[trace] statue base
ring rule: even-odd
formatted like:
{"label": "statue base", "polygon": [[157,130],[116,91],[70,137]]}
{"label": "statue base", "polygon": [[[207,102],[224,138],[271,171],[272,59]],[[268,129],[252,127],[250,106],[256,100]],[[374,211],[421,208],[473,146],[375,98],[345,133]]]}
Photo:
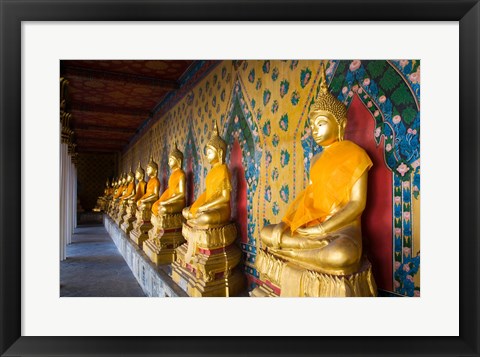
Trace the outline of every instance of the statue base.
{"label": "statue base", "polygon": [[169,264],[175,261],[176,256],[175,249],[185,242],[182,233],[183,216],[180,212],[175,214],[166,214],[159,217],[152,214],[151,221],[153,228],[149,230],[148,234],[149,238],[143,245],[143,251],[155,265]]}
{"label": "statue base", "polygon": [[116,220],[115,219],[118,213],[118,208],[119,210],[118,204],[115,202],[112,203],[112,208],[109,215],[112,220]]}
{"label": "statue base", "polygon": [[133,240],[138,247],[141,248],[143,247],[143,243],[148,239],[148,231],[153,227],[151,223],[149,222],[143,222],[135,227],[134,227],[130,233],[130,239]]}
{"label": "statue base", "polygon": [[134,214],[132,214],[132,212],[136,212],[136,204],[134,203],[127,208],[126,212],[127,212],[125,216],[123,218],[123,222],[121,226],[121,228],[128,236],[133,229],[133,225],[136,220],[136,218]]}
{"label": "statue base", "polygon": [[133,225],[136,220],[136,218],[134,217],[132,217],[127,214],[128,215],[124,216],[124,220],[121,226],[121,229],[128,235],[129,235],[133,228]]}
{"label": "statue base", "polygon": [[368,297],[373,297],[377,296],[377,288],[373,277],[371,264],[366,257],[362,258],[360,269],[355,273],[348,275],[336,275],[323,273],[301,267],[295,263],[284,260],[262,250],[257,254],[255,266],[260,274],[260,280],[265,282],[253,290],[250,294],[253,297]]}
{"label": "statue base", "polygon": [[124,204],[121,204],[118,211],[116,218],[115,217],[115,221],[119,227],[120,226],[122,225],[124,221],[124,217],[126,214],[126,208]]}
{"label": "statue base", "polygon": [[151,222],[151,208],[152,204],[150,203],[146,205],[144,209],[136,211],[136,222],[134,222],[132,231],[130,233],[130,237],[137,245],[141,250],[143,246],[143,242],[148,239],[148,232],[153,226]]}
{"label": "statue base", "polygon": [[225,226],[205,229],[193,227],[184,222],[182,232],[187,242],[176,249],[177,259],[172,265],[172,278],[190,296],[200,297],[207,296],[218,296],[223,297],[239,295],[244,290],[245,280],[241,271],[236,268],[241,258],[241,250],[234,244],[237,234],[235,223],[230,223]]}

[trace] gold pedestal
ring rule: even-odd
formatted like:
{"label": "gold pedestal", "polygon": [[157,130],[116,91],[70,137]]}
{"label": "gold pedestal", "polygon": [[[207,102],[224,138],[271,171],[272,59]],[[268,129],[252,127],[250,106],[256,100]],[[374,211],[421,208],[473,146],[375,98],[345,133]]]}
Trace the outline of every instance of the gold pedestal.
{"label": "gold pedestal", "polygon": [[133,224],[133,228],[130,234],[130,238],[137,244],[139,248],[143,248],[143,242],[148,239],[148,232],[153,226],[150,220],[151,218],[151,204],[149,204],[142,210],[137,210],[136,215],[136,220]]}
{"label": "gold pedestal", "polygon": [[125,217],[124,215],[123,220],[123,222],[121,226],[121,229],[128,235],[129,235],[133,228],[133,224],[136,220],[136,214],[135,216],[136,210],[136,203],[132,203],[127,206]]}
{"label": "gold pedestal", "polygon": [[118,212],[119,207],[118,206],[118,200],[114,200],[111,205],[111,209],[109,214],[112,219],[114,220]]}
{"label": "gold pedestal", "polygon": [[237,296],[243,291],[245,284],[244,276],[237,266],[241,258],[241,251],[235,244],[237,233],[235,223],[230,223],[221,227],[203,229],[192,227],[184,222],[182,232],[187,242],[176,249],[177,259],[172,265],[172,279],[187,292],[189,296],[201,297],[206,296]]}
{"label": "gold pedestal", "polygon": [[151,221],[153,228],[149,230],[148,235],[149,239],[143,244],[143,250],[152,262],[157,265],[164,264],[169,264],[175,261],[176,256],[175,249],[185,242],[182,232],[183,217],[181,213],[175,213],[158,216],[151,214]]}
{"label": "gold pedestal", "polygon": [[115,221],[119,227],[120,226],[122,225],[124,221],[124,217],[126,213],[127,205],[125,201],[121,201],[120,205],[119,203],[119,207],[115,220]]}
{"label": "gold pedestal", "polygon": [[265,283],[254,289],[250,294],[254,297],[364,297],[372,297],[377,296],[377,288],[373,277],[371,264],[365,256],[362,260],[360,269],[355,273],[348,275],[338,275],[328,274],[304,268],[292,262],[289,262],[267,252],[260,250],[257,256],[255,265],[260,275],[260,280]]}

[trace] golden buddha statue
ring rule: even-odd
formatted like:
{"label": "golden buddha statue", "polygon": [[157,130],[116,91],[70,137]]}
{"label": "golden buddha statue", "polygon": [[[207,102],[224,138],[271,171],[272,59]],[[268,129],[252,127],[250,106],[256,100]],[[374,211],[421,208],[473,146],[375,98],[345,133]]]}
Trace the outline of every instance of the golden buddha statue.
{"label": "golden buddha statue", "polygon": [[136,204],[138,200],[144,196],[146,187],[146,183],[144,179],[145,175],[145,172],[141,165],[140,161],[135,173],[135,180],[138,180],[134,190],[134,194],[128,200],[127,204],[126,213],[123,219],[123,223],[120,227],[128,236],[133,228],[133,223],[136,219],[136,211],[137,207]]}
{"label": "golden buddha statue", "polygon": [[206,178],[206,189],[191,206],[183,209],[182,213],[186,220],[182,229],[182,233],[187,242],[176,250],[177,257],[172,267],[172,278],[191,296],[233,296],[239,294],[244,286],[243,274],[236,267],[240,261],[241,253],[235,242],[237,235],[236,223],[230,221],[230,197],[231,185],[229,169],[225,163],[227,144],[218,134],[217,124],[215,122],[213,134],[206,146],[206,157],[212,167]]}
{"label": "golden buddha statue", "polygon": [[150,221],[151,217],[151,208],[153,204],[159,198],[160,180],[157,178],[158,166],[153,160],[153,156],[152,155],[148,164],[146,172],[149,177],[149,180],[147,184],[145,193],[136,203],[137,207],[136,216],[136,220],[130,233],[130,237],[141,249],[145,240],[148,239],[148,231],[153,227]]}
{"label": "golden buddha statue", "polygon": [[125,185],[126,187],[123,193],[119,199],[119,209],[115,221],[120,227],[123,223],[123,220],[126,213],[127,205],[129,199],[135,196],[135,189],[134,174],[130,167],[130,171],[127,174]]}
{"label": "golden buddha statue", "polygon": [[371,270],[371,266],[362,251],[361,215],[366,205],[368,171],[373,164],[366,152],[353,142],[343,139],[347,120],[347,107],[330,93],[325,78],[325,69],[323,68],[323,79],[318,97],[310,109],[309,118],[312,135],[315,142],[324,149],[313,158],[310,173],[310,182],[304,191],[294,200],[280,223],[266,226],[261,231],[260,236],[261,242],[265,249],[259,251],[256,260],[256,266],[262,281],[269,281],[252,291],[253,296],[376,296],[376,289]]}
{"label": "golden buddha statue", "polygon": [[148,233],[149,239],[143,244],[143,250],[153,263],[158,265],[173,262],[175,255],[175,249],[185,241],[181,233],[183,220],[182,211],[186,203],[185,191],[186,187],[186,177],[185,173],[182,169],[183,159],[183,153],[177,147],[176,141],[174,147],[169,154],[168,163],[171,170],[171,174],[168,181],[168,187],[162,194],[158,200],[153,204],[151,220],[153,227]]}
{"label": "golden buddha statue", "polygon": [[118,212],[118,206],[119,200],[124,191],[126,187],[125,186],[126,178],[123,173],[117,182],[117,188],[115,193],[112,199],[112,208],[110,214],[113,220],[116,216]]}
{"label": "golden buddha statue", "polygon": [[112,181],[110,190],[110,194],[109,199],[107,203],[107,208],[106,210],[107,214],[111,216],[112,211],[114,204],[113,206],[113,201],[114,197],[117,193],[117,182],[118,182],[117,178],[114,178]]}
{"label": "golden buddha statue", "polygon": [[226,143],[218,134],[217,124],[215,122],[214,127],[214,134],[206,146],[206,156],[208,161],[212,167],[206,178],[206,189],[190,207],[186,207],[182,213],[190,227],[201,227],[205,228],[219,226],[223,225],[229,222],[231,213],[230,204],[230,193],[231,189],[230,176],[228,166],[224,163],[227,147]]}

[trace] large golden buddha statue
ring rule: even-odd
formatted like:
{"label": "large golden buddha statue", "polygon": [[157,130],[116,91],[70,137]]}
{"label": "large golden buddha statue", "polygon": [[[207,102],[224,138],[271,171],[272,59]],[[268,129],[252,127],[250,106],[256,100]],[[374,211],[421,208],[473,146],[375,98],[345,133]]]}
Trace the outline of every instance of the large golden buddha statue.
{"label": "large golden buddha statue", "polygon": [[168,181],[168,187],[162,194],[158,200],[153,204],[151,220],[153,227],[148,233],[149,239],[143,244],[143,250],[153,263],[158,264],[172,263],[175,258],[175,249],[185,241],[181,233],[183,220],[182,215],[182,210],[185,206],[186,202],[185,192],[186,188],[186,178],[185,173],[182,169],[183,161],[183,153],[177,147],[176,141],[174,147],[169,154],[168,163],[171,170],[171,174]]}
{"label": "large golden buddha statue", "polygon": [[136,219],[137,201],[144,196],[146,187],[146,183],[144,179],[145,175],[145,172],[141,165],[140,161],[135,172],[135,178],[137,181],[134,191],[134,195],[128,199],[126,213],[123,219],[123,223],[120,228],[128,235],[133,228],[133,223]]}
{"label": "large golden buddha statue", "polygon": [[191,206],[184,209],[182,213],[186,220],[182,229],[182,233],[187,242],[176,250],[177,257],[172,266],[172,278],[191,296],[233,296],[239,294],[245,285],[242,273],[236,267],[240,261],[241,253],[235,242],[237,235],[235,223],[230,221],[230,197],[231,185],[229,169],[225,163],[227,144],[219,135],[216,123],[215,122],[212,136],[206,147],[206,156],[211,168],[205,180],[206,189]]}
{"label": "large golden buddha statue", "polygon": [[136,220],[130,233],[130,237],[141,249],[145,240],[148,239],[148,231],[152,228],[151,219],[151,209],[154,202],[158,200],[159,196],[160,182],[157,177],[158,165],[153,160],[152,155],[148,164],[146,172],[149,177],[149,180],[147,184],[145,193],[137,202]]}
{"label": "large golden buddha statue", "polygon": [[376,289],[371,270],[371,266],[362,251],[361,216],[366,204],[368,171],[373,164],[366,152],[353,142],[343,139],[347,120],[347,107],[328,91],[323,68],[323,80],[319,94],[309,113],[310,127],[314,141],[324,149],[312,159],[309,184],[292,203],[280,223],[266,226],[261,230],[260,237],[264,249],[259,251],[256,260],[256,265],[262,280],[267,282],[253,291],[252,296],[376,296]]}
{"label": "large golden buddha statue", "polygon": [[127,207],[128,200],[135,195],[135,189],[134,174],[130,167],[130,171],[127,174],[126,181],[125,183],[126,187],[122,195],[119,199],[119,209],[115,221],[120,227],[123,223],[123,217],[125,216]]}

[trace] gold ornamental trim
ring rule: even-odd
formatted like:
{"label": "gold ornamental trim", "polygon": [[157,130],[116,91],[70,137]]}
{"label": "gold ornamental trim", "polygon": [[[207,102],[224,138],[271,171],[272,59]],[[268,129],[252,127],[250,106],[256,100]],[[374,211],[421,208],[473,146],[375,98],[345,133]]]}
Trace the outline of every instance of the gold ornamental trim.
{"label": "gold ornamental trim", "polygon": [[237,229],[235,223],[230,223],[222,227],[208,228],[204,229],[190,226],[184,222],[182,230],[183,235],[189,244],[193,243],[198,248],[211,250],[228,246],[234,242],[237,236]]}
{"label": "gold ornamental trim", "polygon": [[306,269],[292,263],[279,259],[273,255],[262,250],[260,250],[257,255],[255,265],[260,275],[261,280],[268,280],[281,289],[280,297],[372,297],[377,296],[377,288],[373,276],[371,264],[366,257],[362,261],[362,266],[358,272],[350,275],[332,275]]}

